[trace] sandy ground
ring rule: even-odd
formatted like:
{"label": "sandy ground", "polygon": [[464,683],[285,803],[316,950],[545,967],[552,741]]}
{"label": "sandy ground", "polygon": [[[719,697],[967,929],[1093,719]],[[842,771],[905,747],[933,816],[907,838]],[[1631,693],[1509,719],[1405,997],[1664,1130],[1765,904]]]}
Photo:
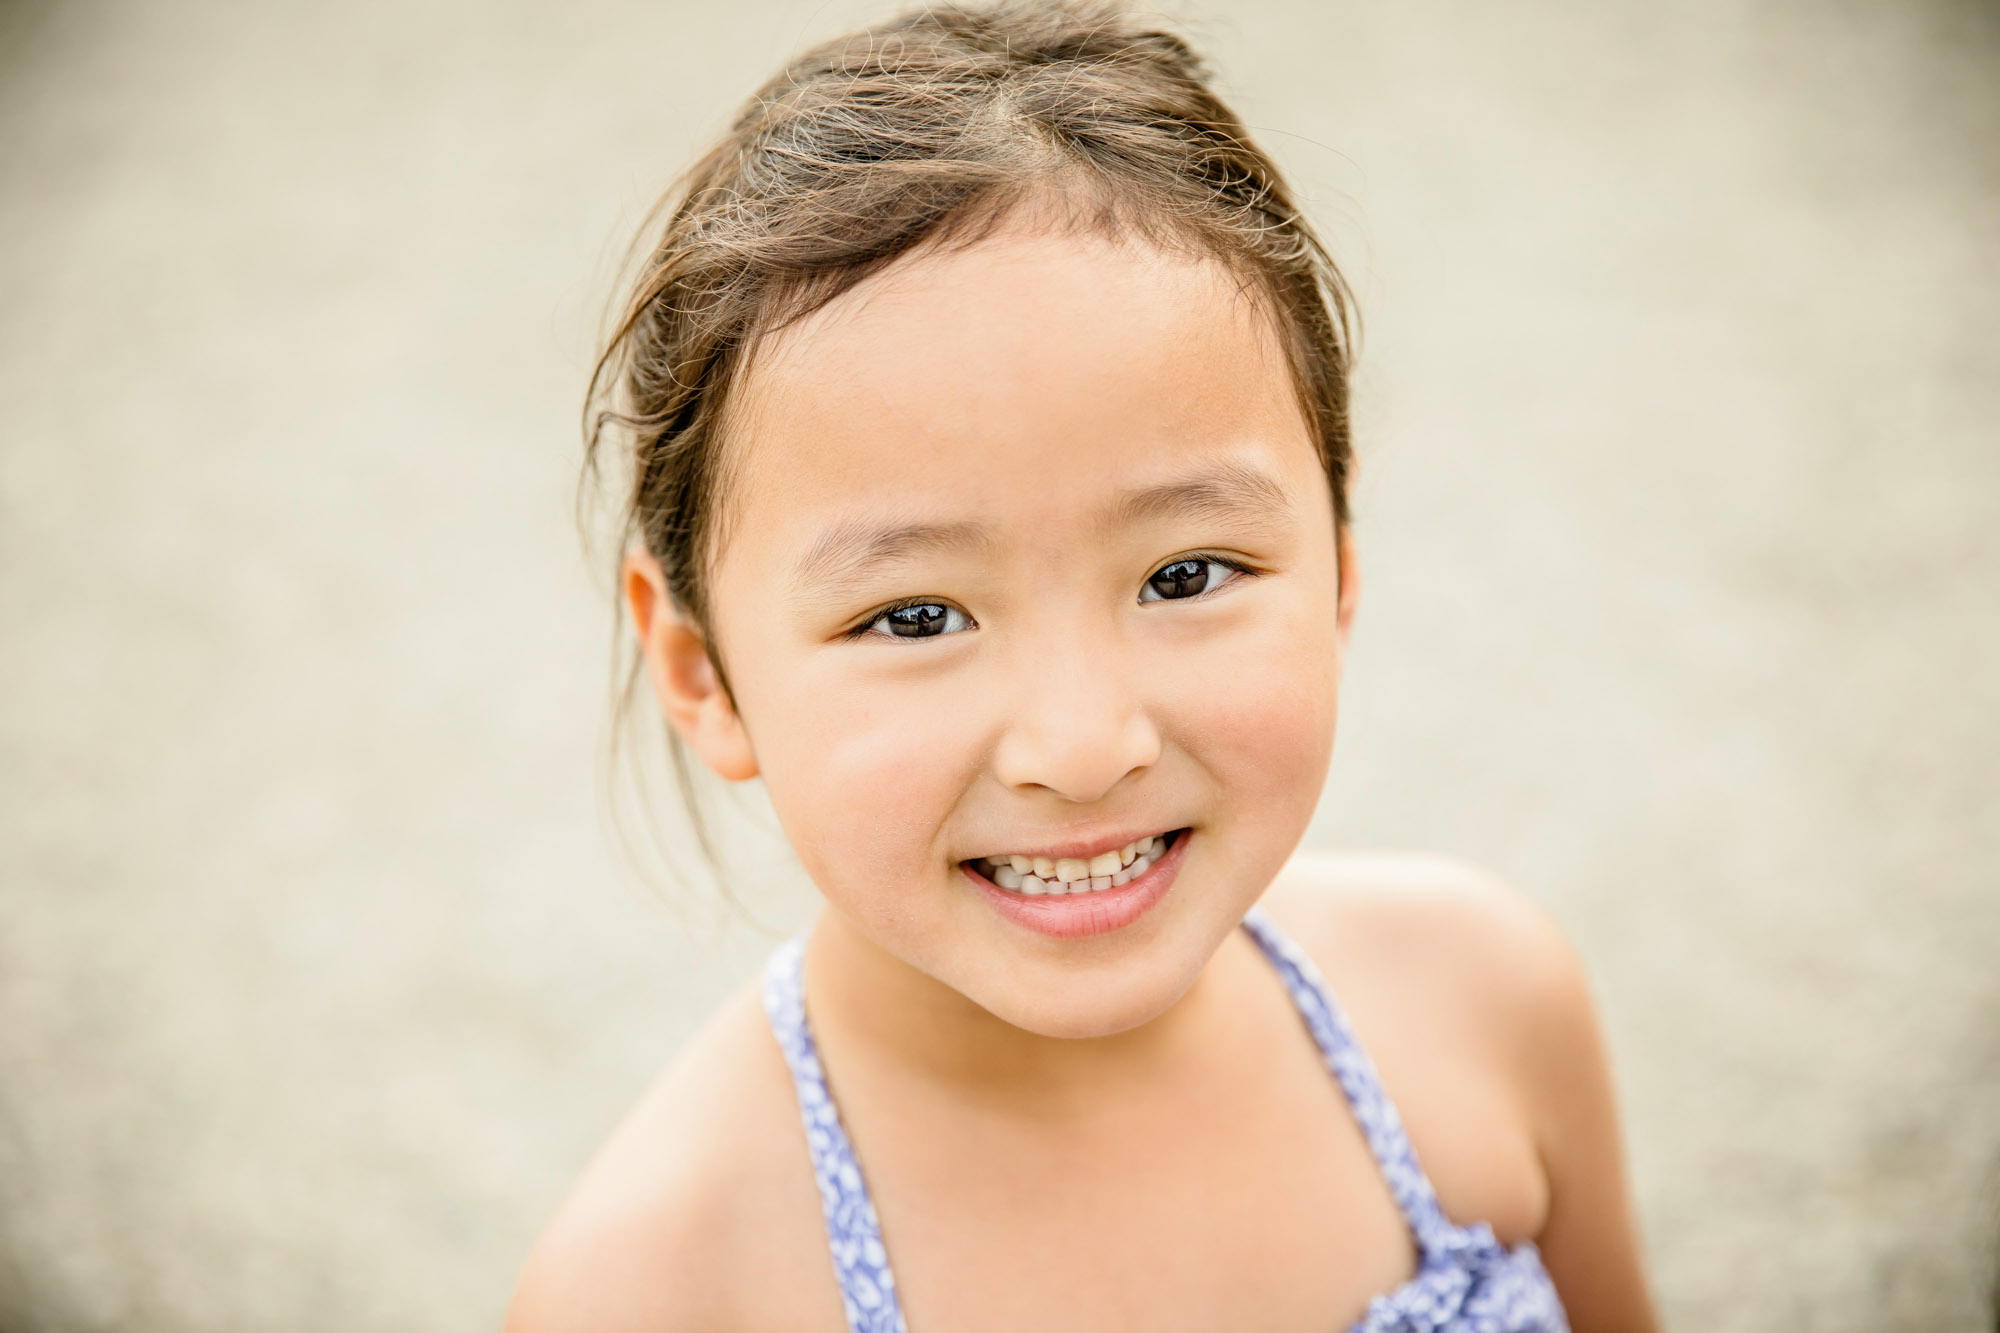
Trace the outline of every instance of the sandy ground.
{"label": "sandy ground", "polygon": [[[10,1330],[445,1332],[494,1328],[524,1249],[594,1142],[771,939],[690,890],[652,894],[620,874],[601,811],[607,603],[568,526],[578,396],[615,257],[642,206],[786,51],[878,8],[839,4],[15,4],[0,10],[0,1266],[0,1325]],[[1676,1330],[1987,1330],[2000,1234],[2000,222],[2000,9],[1969,3],[1262,4],[1185,10],[1323,219],[1365,306],[1360,531],[1368,587],[1318,845],[1444,848],[1499,868],[1550,906],[1595,975],[1613,1041],[1653,1272]],[[754,805],[730,827],[744,898],[776,928],[802,921],[810,901]]]}

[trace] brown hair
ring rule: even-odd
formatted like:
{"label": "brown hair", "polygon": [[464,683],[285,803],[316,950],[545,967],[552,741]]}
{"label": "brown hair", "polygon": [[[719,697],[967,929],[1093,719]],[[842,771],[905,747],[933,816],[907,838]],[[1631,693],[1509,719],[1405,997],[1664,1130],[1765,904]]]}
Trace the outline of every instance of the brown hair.
{"label": "brown hair", "polygon": [[[932,5],[808,50],[751,97],[726,134],[661,200],[648,227],[665,223],[592,377],[586,405],[586,486],[597,478],[612,429],[629,441],[630,487],[622,506],[621,548],[640,541],[659,563],[677,609],[708,636],[707,574],[715,552],[722,427],[729,399],[757,339],[811,313],[920,245],[973,242],[1026,198],[1056,198],[1069,221],[1211,256],[1241,274],[1277,320],[1300,401],[1330,482],[1336,526],[1348,523],[1350,300],[1344,283],[1277,170],[1210,86],[1205,66],[1182,39],[1097,0],[1044,0],[984,7]],[[705,853],[710,851],[677,743],[672,759]],[[619,695],[621,713],[641,676],[635,653]],[[710,635],[710,652],[724,689],[728,681]]]}

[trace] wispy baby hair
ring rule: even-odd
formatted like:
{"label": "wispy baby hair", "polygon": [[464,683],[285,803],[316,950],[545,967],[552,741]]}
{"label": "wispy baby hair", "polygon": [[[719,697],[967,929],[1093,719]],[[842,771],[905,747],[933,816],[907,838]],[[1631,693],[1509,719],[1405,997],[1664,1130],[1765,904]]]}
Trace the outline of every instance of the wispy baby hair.
{"label": "wispy baby hair", "polygon": [[[703,632],[725,690],[728,676],[713,640],[707,576],[716,553],[727,406],[757,339],[812,312],[920,245],[972,243],[1024,202],[1050,202],[1057,223],[1140,237],[1155,245],[1209,256],[1237,272],[1277,322],[1304,414],[1331,484],[1334,523],[1348,523],[1350,302],[1344,283],[1276,168],[1213,89],[1203,63],[1181,38],[1114,5],[1093,0],[1035,0],[991,6],[931,5],[808,50],[755,93],[722,139],[666,194],[648,226],[662,227],[592,378],[586,406],[586,481],[597,478],[614,437],[629,472],[620,548],[641,542],[658,562],[677,609]],[[640,673],[635,655],[620,696],[628,699]],[[676,746],[674,761],[686,789],[686,760]]]}

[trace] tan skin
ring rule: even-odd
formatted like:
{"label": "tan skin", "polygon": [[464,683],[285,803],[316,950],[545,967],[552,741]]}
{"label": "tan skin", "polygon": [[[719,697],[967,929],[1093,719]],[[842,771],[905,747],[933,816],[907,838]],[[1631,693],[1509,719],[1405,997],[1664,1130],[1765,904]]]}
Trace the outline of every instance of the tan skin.
{"label": "tan skin", "polygon": [[[630,557],[624,587],[665,715],[724,779],[760,778],[826,904],[807,942],[807,1011],[880,1214],[909,1327],[915,1330],[1339,1330],[1415,1272],[1415,1251],[1374,1161],[1276,977],[1235,923],[1260,898],[1324,970],[1377,1064],[1448,1215],[1539,1246],[1578,1333],[1652,1330],[1602,1044],[1579,963],[1554,926],[1517,893],[1470,867],[1430,856],[1295,856],[1331,759],[1341,669],[1361,584],[1269,319],[1251,291],[1212,263],[1058,227],[1029,211],[977,245],[911,257],[760,347],[732,414],[725,536],[712,567],[713,636],[732,688],[719,687],[702,633],[676,615],[650,557]],[[510,1330],[825,1330],[845,1328],[791,1083],[751,987],[704,1028],[601,1150],[533,1253],[509,1317]],[[964,884],[960,862],[1068,838],[1191,829],[1173,891],[1131,926],[1087,939],[1050,939],[1004,919]],[[1214,560],[1202,595],[1162,599],[1145,593],[1156,570],[1186,558]],[[896,639],[882,612],[911,598],[948,609],[937,636]],[[835,571],[827,536],[926,524]]]}

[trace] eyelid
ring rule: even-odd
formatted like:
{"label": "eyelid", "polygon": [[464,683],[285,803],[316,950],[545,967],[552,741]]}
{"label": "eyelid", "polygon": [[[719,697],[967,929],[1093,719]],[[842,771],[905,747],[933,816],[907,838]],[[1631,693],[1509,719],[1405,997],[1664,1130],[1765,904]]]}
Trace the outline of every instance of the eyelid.
{"label": "eyelid", "polygon": [[1240,558],[1213,551],[1192,550],[1158,561],[1147,574],[1148,579],[1161,570],[1174,564],[1189,561],[1220,564],[1243,573],[1256,573],[1247,562]]}

